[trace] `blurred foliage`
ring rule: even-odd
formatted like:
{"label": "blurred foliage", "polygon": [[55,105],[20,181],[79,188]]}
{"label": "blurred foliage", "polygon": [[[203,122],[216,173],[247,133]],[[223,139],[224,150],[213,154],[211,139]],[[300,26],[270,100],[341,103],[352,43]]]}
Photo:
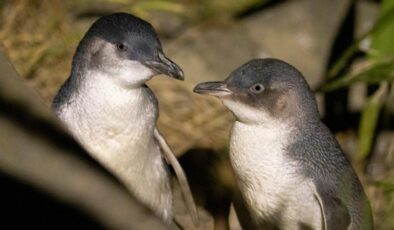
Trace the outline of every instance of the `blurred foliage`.
{"label": "blurred foliage", "polygon": [[381,110],[384,100],[387,96],[388,85],[387,82],[383,82],[380,86],[378,90],[371,96],[365,105],[361,118],[359,130],[358,134],[359,138],[358,152],[360,159],[364,159],[368,156],[370,151],[372,147],[372,143],[374,138],[374,131],[375,131],[379,115],[379,111]]}
{"label": "blurred foliage", "polygon": [[[367,52],[370,59],[374,60],[385,60],[389,59],[393,62],[394,54],[394,41],[393,43],[394,35],[394,0],[383,0],[381,8],[381,14],[380,18],[376,24],[371,32],[371,48]],[[393,74],[392,72],[390,78]]]}
{"label": "blurred foliage", "polygon": [[[65,51],[60,42],[52,40],[56,35],[61,34],[65,36],[66,41],[67,35],[62,33],[65,29],[63,21],[65,14],[64,10],[60,10],[62,6],[56,0],[49,4],[45,4],[49,1],[34,2],[36,1],[14,1],[3,5],[0,29],[0,39],[5,48],[19,47],[18,52],[9,52],[11,59],[15,61],[16,66],[20,66],[19,71],[23,76],[31,77],[38,66],[49,56],[56,57]],[[46,17],[35,17],[37,11],[44,12],[52,18],[49,22]],[[26,20],[27,17],[31,20]]]}
{"label": "blurred foliage", "polygon": [[393,227],[393,221],[394,207],[394,184],[391,180],[390,182],[384,181],[379,181],[375,183],[375,186],[380,188],[384,190],[385,194],[387,195],[388,201],[386,204],[386,210],[383,218],[381,223],[379,223],[379,228],[382,229],[392,229]]}
{"label": "blurred foliage", "polygon": [[[370,97],[368,101],[364,106],[362,111],[358,134],[359,138],[358,151],[359,160],[364,160],[371,154],[372,145],[379,116],[385,104],[389,102],[387,99],[389,90],[393,88],[392,83],[394,79],[394,1],[390,0],[383,0],[381,4],[380,16],[372,30],[352,44],[337,61],[330,70],[328,74],[329,81],[321,88],[325,91],[329,91],[344,87],[348,87],[357,82],[364,82],[371,85],[379,84],[379,88]],[[353,58],[357,52],[364,52],[364,57],[361,61],[363,67],[360,69],[348,71],[341,75]]]}
{"label": "blurred foliage", "polygon": [[220,17],[231,17],[253,7],[262,5],[271,0],[97,0],[86,0],[84,1],[72,0],[65,3],[74,8],[89,7],[93,4],[100,5],[104,4],[113,8],[124,11],[131,12],[143,18],[149,18],[150,13],[153,11],[159,11],[172,13],[180,16],[192,23],[195,23]]}

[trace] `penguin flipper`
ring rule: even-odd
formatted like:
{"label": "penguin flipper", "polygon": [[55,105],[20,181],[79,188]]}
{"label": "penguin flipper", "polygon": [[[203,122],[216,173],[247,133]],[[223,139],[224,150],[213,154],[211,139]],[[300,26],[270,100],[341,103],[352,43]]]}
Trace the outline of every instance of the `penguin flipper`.
{"label": "penguin flipper", "polygon": [[345,205],[340,198],[335,195],[325,190],[324,187],[325,187],[323,183],[317,185],[314,184],[315,195],[319,203],[321,210],[324,230],[344,230],[348,229],[351,223],[351,219],[349,211]]}
{"label": "penguin flipper", "polygon": [[191,216],[194,225],[197,227],[199,226],[199,218],[197,210],[191,191],[187,178],[182,168],[175,155],[168,144],[164,138],[160,133],[156,127],[154,131],[154,136],[160,147],[162,153],[168,164],[170,164],[174,170],[178,181],[187,207]]}

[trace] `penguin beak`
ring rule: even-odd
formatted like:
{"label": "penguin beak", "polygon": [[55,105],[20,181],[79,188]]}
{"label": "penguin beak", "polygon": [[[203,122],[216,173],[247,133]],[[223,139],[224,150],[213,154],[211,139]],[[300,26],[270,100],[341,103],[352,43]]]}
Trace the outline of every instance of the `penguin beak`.
{"label": "penguin beak", "polygon": [[217,82],[207,82],[201,83],[195,86],[193,90],[193,92],[200,94],[204,94],[214,96],[221,97],[226,96],[232,94],[232,91],[228,89],[226,83],[219,81]]}
{"label": "penguin beak", "polygon": [[176,79],[180,80],[184,80],[184,74],[181,68],[176,64],[168,58],[161,52],[159,52],[158,56],[158,60],[150,61],[145,61],[144,64],[153,70],[158,74],[164,74]]}

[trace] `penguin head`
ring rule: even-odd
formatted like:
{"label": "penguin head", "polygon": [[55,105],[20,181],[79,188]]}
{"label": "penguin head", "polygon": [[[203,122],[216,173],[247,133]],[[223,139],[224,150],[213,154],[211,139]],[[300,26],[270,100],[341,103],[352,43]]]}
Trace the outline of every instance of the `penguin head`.
{"label": "penguin head", "polygon": [[90,28],[80,43],[73,60],[73,72],[92,71],[98,71],[103,74],[114,78],[122,84],[131,85],[139,85],[144,83],[157,74],[164,74],[183,81],[183,72],[180,67],[164,55],[159,39],[153,27],[147,22],[139,18],[129,14],[123,13],[116,13],[99,18]]}
{"label": "penguin head", "polygon": [[313,120],[319,118],[316,101],[307,83],[301,73],[292,66],[282,61],[275,59],[254,59],[241,66],[230,74],[226,80],[218,82],[207,82],[198,84],[193,91],[197,93],[215,96],[222,100],[223,104],[236,116],[237,120],[247,123],[260,123],[276,121],[286,121],[298,119],[309,119]]}

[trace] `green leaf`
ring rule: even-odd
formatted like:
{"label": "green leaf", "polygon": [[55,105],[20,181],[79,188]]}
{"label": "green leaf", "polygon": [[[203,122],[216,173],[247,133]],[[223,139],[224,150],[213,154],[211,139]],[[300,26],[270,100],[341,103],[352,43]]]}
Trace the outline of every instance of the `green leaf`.
{"label": "green leaf", "polygon": [[394,192],[394,183],[385,181],[376,181],[375,184],[375,186],[380,187],[389,192]]}
{"label": "green leaf", "polygon": [[378,84],[383,81],[387,81],[394,80],[394,59],[389,59],[391,60],[387,60],[376,62],[370,67],[358,73],[352,73],[342,76],[339,78],[324,85],[323,84],[322,91],[329,91],[348,86],[354,83],[359,82],[365,82],[369,84]]}
{"label": "green leaf", "polygon": [[394,8],[394,1],[392,0],[384,0],[382,1],[381,10],[381,15],[385,15],[386,14],[391,10]]}
{"label": "green leaf", "polygon": [[394,5],[393,0],[387,1],[387,0],[382,3],[382,12],[380,17],[371,32],[371,46],[368,52],[368,58],[373,59],[379,59],[383,58],[388,55],[393,55],[394,53]]}
{"label": "green leaf", "polygon": [[371,96],[366,104],[363,109],[360,122],[358,134],[359,140],[358,147],[358,156],[360,160],[366,159],[370,154],[373,141],[374,134],[380,112],[386,98],[387,98],[388,84],[387,82],[383,82],[380,86],[376,92]]}
{"label": "green leaf", "polygon": [[360,40],[353,42],[351,46],[348,47],[340,57],[334,64],[330,69],[327,76],[327,79],[332,79],[338,75],[346,66],[348,66],[351,59],[354,55],[355,53],[359,51],[359,47],[361,39]]}
{"label": "green leaf", "polygon": [[[340,76],[334,81],[324,85],[321,89],[326,90],[331,90],[347,86],[358,81],[365,81],[374,84],[392,78],[392,64],[394,60],[394,0],[384,0],[382,4],[381,16],[370,32],[358,40],[354,41],[352,45],[348,47],[345,51],[328,72],[327,79],[332,79],[338,75],[349,63],[354,54],[360,50],[360,42],[366,39],[370,40],[371,45],[367,51],[367,62],[387,62],[385,63],[378,63],[365,70],[365,73],[351,74],[347,74]],[[380,71],[379,68],[383,68]]]}

